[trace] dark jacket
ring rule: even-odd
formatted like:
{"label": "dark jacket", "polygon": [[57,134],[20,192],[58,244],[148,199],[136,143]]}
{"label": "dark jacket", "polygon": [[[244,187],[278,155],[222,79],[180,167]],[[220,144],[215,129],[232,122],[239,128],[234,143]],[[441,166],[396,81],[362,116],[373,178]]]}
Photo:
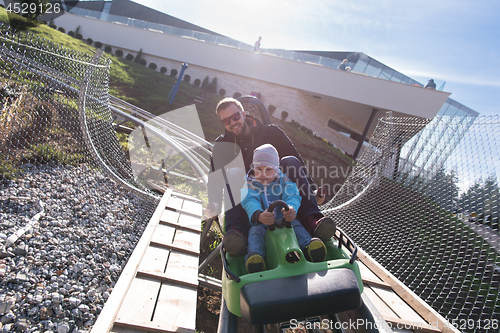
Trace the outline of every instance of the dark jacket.
{"label": "dark jacket", "polygon": [[[253,151],[258,147],[264,144],[271,144],[277,149],[280,159],[286,156],[295,156],[305,166],[304,162],[293,144],[285,133],[277,126],[273,124],[268,124],[264,125],[259,121],[247,115],[247,124],[251,129],[251,134],[245,137],[237,138],[231,132],[227,131],[216,139],[212,152],[212,172],[222,168],[231,163],[241,153],[244,163],[245,173],[248,173],[253,159]],[[215,174],[211,173],[208,177],[208,188],[209,202],[220,202],[222,195],[220,192],[222,190],[221,183],[224,184],[220,177],[215,178]],[[309,179],[310,183],[313,180]]]}

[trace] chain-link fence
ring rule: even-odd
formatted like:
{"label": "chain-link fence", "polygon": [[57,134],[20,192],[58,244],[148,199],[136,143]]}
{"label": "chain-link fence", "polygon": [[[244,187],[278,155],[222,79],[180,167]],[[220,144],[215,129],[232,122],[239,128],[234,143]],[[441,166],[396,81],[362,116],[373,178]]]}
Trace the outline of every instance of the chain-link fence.
{"label": "chain-link fence", "polygon": [[498,116],[460,117],[438,117],[429,122],[418,118],[398,118],[389,116],[380,120],[370,142],[359,159],[355,169],[336,196],[323,209],[360,246],[442,315],[462,331],[471,332],[497,332],[500,319],[500,239],[499,235],[500,193],[498,182],[500,167],[500,120]]}
{"label": "chain-link fence", "polygon": [[3,330],[32,331],[81,331],[91,327],[158,203],[160,195],[150,190],[136,179],[128,157],[121,146],[114,128],[108,102],[108,78],[110,59],[98,54],[86,54],[67,49],[26,32],[14,33],[5,24],[0,29],[0,277],[0,314]]}
{"label": "chain-link fence", "polygon": [[[120,268],[110,269],[132,251],[134,245],[124,244],[116,238],[137,238],[142,230],[126,224],[139,225],[148,220],[159,198],[135,177],[128,157],[122,150],[112,123],[107,94],[110,60],[103,56],[74,52],[25,33],[14,34],[4,25],[0,29],[0,184],[2,218],[14,212],[25,218],[13,223],[2,223],[3,249],[0,255],[0,275],[6,276],[1,285],[0,306],[3,316],[16,309],[12,316],[18,327],[35,318],[49,329],[48,320],[84,327],[92,324],[92,311],[59,300],[53,293],[63,290],[70,294],[72,278],[84,273],[84,282],[93,287],[85,289],[87,295],[81,296],[83,287],[75,287],[81,303],[94,308],[94,317],[98,314],[106,291],[98,288],[99,283],[111,285]],[[499,142],[500,122],[499,117],[470,117],[436,118],[431,121],[414,118],[387,117],[382,119],[348,180],[333,200],[322,207],[361,247],[444,316],[458,325],[460,330],[480,332],[500,316],[500,259],[498,170],[500,166]],[[30,234],[29,228],[24,228],[29,238],[10,242],[8,236],[25,227],[27,219],[34,230],[35,221],[47,228]],[[135,197],[120,199],[121,206],[113,205],[112,193],[102,193],[107,188],[117,188],[135,193]],[[72,245],[59,235],[69,228],[73,234],[65,237],[84,243],[81,259]],[[45,270],[31,267],[44,258],[54,261]],[[89,238],[94,232],[103,234],[112,246]],[[35,247],[46,241],[52,248],[44,248],[36,253],[29,246]],[[36,306],[22,304],[21,299],[40,299]],[[75,225],[87,227],[93,223],[95,228],[87,235]],[[126,219],[120,211],[125,204],[133,218]],[[66,255],[57,250],[61,243],[72,255]],[[102,273],[85,271],[90,267],[96,271],[102,261]],[[20,287],[27,290],[18,297]],[[110,256],[109,262],[101,257]]]}

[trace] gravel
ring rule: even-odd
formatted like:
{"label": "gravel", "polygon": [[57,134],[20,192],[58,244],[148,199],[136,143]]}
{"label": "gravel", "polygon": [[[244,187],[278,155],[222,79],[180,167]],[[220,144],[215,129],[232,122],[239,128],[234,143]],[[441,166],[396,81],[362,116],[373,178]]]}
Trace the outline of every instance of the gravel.
{"label": "gravel", "polygon": [[63,166],[40,166],[26,165],[24,176],[0,188],[0,332],[80,333],[89,332],[140,237],[152,213],[152,206],[134,195],[125,192],[113,181],[92,169]]}

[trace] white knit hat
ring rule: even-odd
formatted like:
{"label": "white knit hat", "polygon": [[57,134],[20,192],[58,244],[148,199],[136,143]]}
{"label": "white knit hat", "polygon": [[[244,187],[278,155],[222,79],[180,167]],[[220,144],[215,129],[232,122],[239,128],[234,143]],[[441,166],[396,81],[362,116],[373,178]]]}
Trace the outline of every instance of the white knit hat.
{"label": "white knit hat", "polygon": [[278,173],[279,171],[279,155],[275,147],[269,144],[265,144],[258,147],[254,150],[253,159],[253,168],[260,166],[265,166],[270,167]]}

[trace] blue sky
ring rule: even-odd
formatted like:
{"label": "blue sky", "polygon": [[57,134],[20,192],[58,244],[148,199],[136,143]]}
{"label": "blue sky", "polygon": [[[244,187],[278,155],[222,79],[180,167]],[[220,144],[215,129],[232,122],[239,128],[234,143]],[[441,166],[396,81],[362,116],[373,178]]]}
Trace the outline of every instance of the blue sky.
{"label": "blue sky", "polygon": [[324,0],[258,0],[248,1],[226,0],[133,0],[176,17],[246,43],[252,44],[262,35],[262,48],[279,48],[297,50],[358,51],[368,55],[424,84],[433,77],[439,87],[446,81],[445,91],[453,93],[450,97],[484,115],[500,114],[500,19],[500,0],[471,1],[455,0],[430,0],[411,1],[389,0],[359,0],[350,1]]}

